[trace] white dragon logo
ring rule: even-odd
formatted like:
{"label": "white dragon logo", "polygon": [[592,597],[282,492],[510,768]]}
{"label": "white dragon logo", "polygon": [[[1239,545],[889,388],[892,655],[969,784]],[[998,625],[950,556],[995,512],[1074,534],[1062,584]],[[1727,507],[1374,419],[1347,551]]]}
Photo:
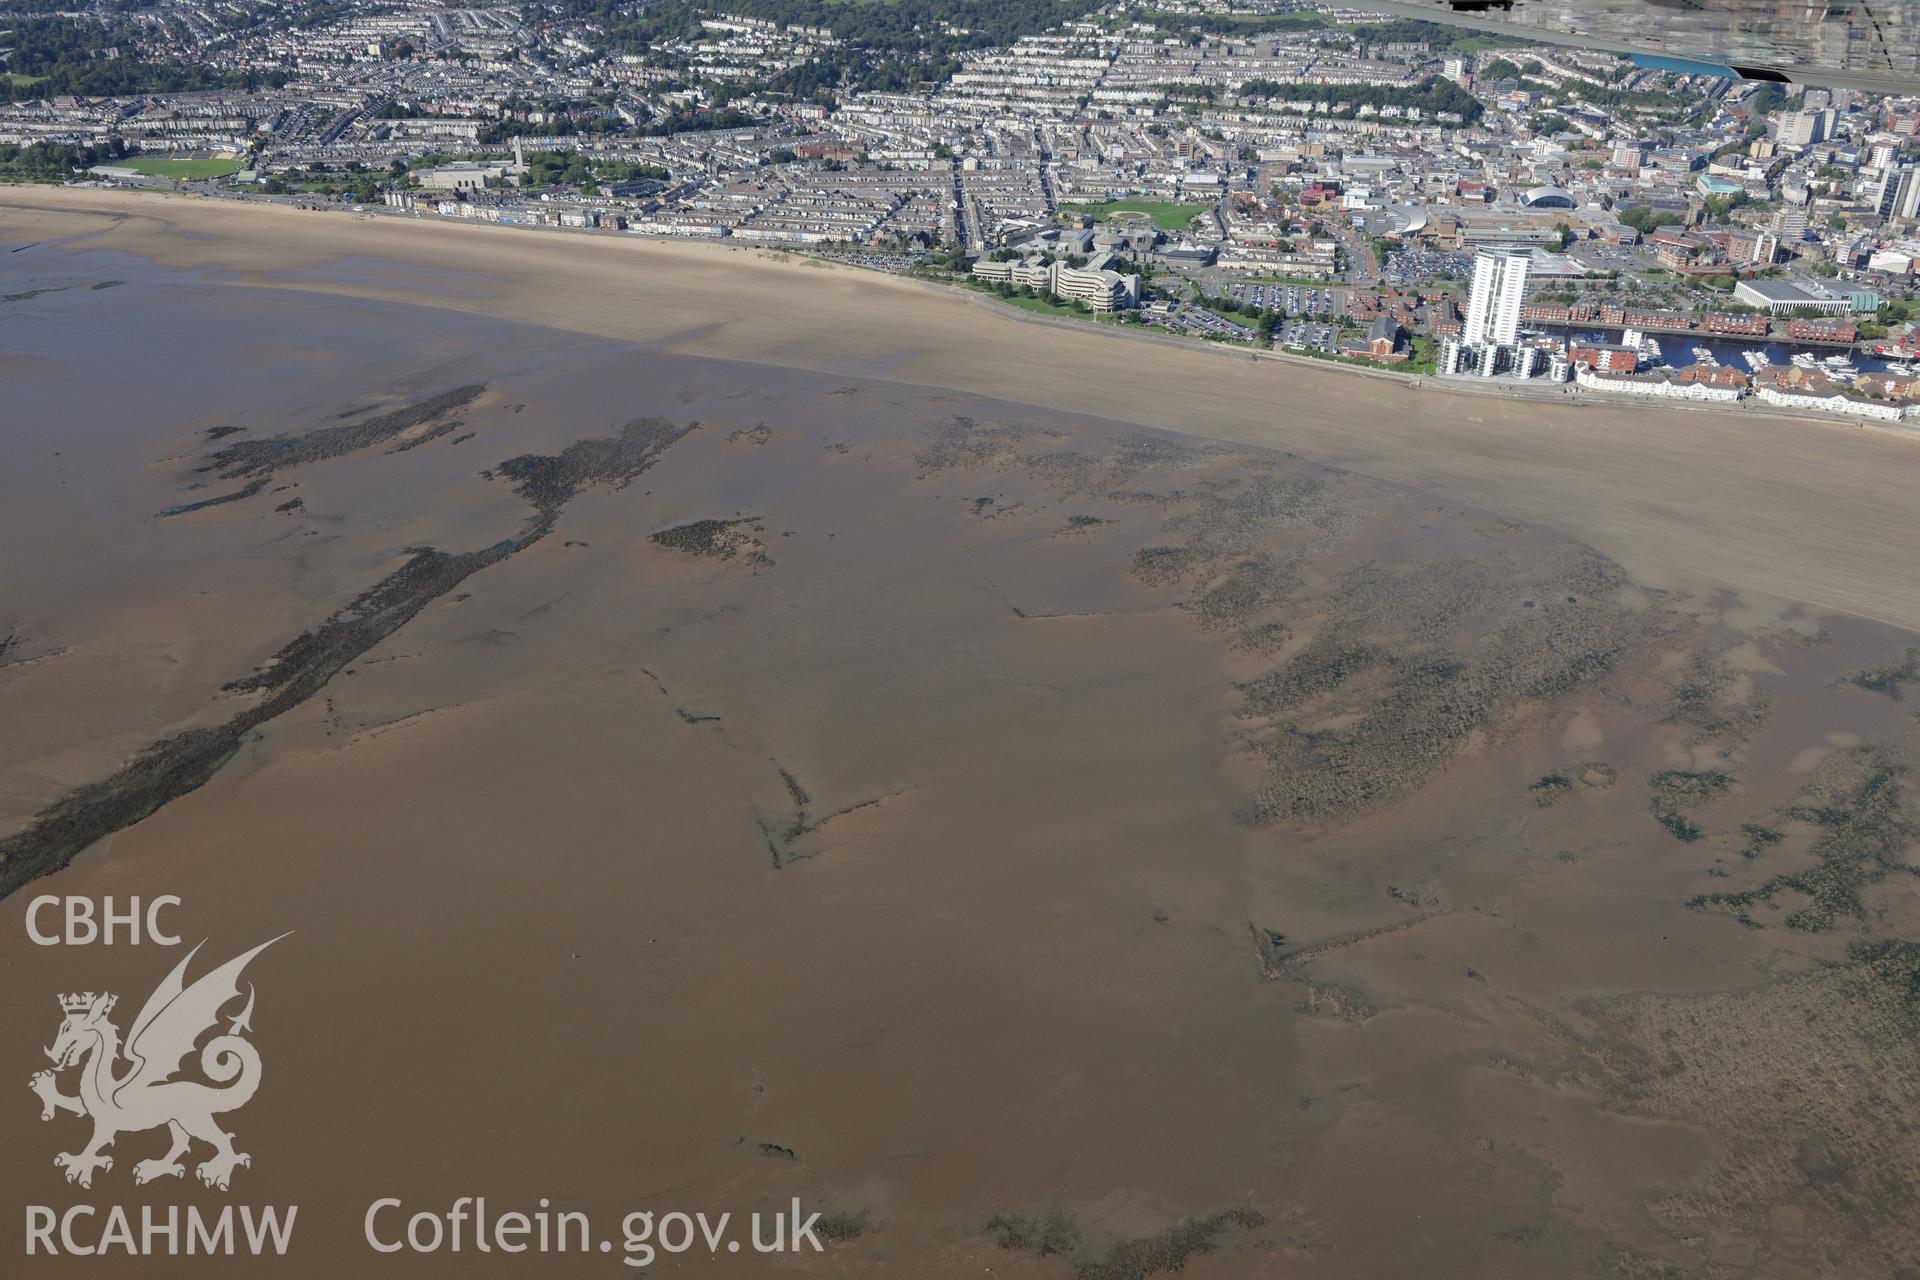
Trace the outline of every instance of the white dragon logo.
{"label": "white dragon logo", "polygon": [[[93,1137],[82,1151],[57,1155],[53,1161],[71,1183],[90,1188],[95,1169],[111,1170],[114,1161],[103,1153],[120,1134],[168,1126],[173,1144],[164,1157],[139,1161],[133,1170],[136,1185],[185,1174],[181,1160],[195,1138],[214,1147],[214,1156],[197,1166],[197,1176],[205,1185],[227,1191],[235,1168],[252,1164],[213,1117],[242,1108],[256,1093],[262,1071],[259,1053],[240,1033],[249,1031],[255,996],[249,983],[246,1006],[224,1033],[211,1038],[199,1052],[200,1069],[215,1085],[174,1079],[202,1035],[219,1024],[221,1009],[240,994],[238,980],[247,963],[279,939],[275,937],[186,985],[183,975],[201,946],[196,946],[157,987],[133,1022],[123,1050],[118,1029],[108,1019],[118,997],[90,992],[59,997],[64,1018],[53,1046],[45,1051],[56,1067],[35,1074],[29,1084],[42,1101],[42,1120],[51,1120],[58,1111],[92,1118]],[[55,1073],[83,1063],[77,1097],[59,1093]],[[120,1075],[114,1069],[123,1056],[130,1066]]]}

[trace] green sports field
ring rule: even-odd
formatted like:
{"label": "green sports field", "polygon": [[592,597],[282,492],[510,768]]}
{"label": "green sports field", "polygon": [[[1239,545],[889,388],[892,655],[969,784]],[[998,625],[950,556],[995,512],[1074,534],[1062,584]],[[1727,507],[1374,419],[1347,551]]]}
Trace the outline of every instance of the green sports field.
{"label": "green sports field", "polygon": [[1093,204],[1065,204],[1061,206],[1063,212],[1086,213],[1103,222],[1114,213],[1131,212],[1145,214],[1161,229],[1171,231],[1184,230],[1191,218],[1207,211],[1208,205],[1123,199]]}
{"label": "green sports field", "polygon": [[191,159],[149,158],[136,156],[111,163],[131,169],[146,176],[193,180],[225,176],[238,171],[242,166],[242,161],[231,159]]}

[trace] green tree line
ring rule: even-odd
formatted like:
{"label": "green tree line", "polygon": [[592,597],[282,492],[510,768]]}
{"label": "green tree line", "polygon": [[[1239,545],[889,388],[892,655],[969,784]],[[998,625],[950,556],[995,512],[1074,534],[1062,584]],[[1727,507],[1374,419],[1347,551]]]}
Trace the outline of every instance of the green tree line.
{"label": "green tree line", "polygon": [[[5,65],[11,76],[0,80],[0,101],[30,101],[45,97],[71,95],[97,97],[219,89],[252,89],[285,85],[287,73],[217,72],[201,66],[144,61],[97,21],[76,21],[58,17],[25,17],[15,19],[10,29],[0,30],[0,46],[13,50]],[[98,56],[116,49],[119,56]]]}
{"label": "green tree line", "polygon": [[1411,89],[1381,85],[1342,85],[1284,82],[1260,79],[1244,82],[1239,91],[1242,97],[1284,101],[1346,103],[1349,107],[1342,114],[1351,116],[1362,106],[1386,107],[1395,105],[1419,108],[1427,113],[1452,112],[1460,115],[1468,125],[1477,122],[1484,113],[1484,107],[1473,95],[1451,81],[1435,76],[1427,78]]}

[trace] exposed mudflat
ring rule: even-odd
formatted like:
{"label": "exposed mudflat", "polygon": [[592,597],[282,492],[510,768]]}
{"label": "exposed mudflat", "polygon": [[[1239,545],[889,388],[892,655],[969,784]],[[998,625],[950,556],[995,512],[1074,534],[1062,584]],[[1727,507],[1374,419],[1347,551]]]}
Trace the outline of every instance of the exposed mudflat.
{"label": "exposed mudflat", "polygon": [[[300,1246],[275,1274],[332,1278],[366,1265],[359,1217],[381,1195],[440,1210],[462,1195],[522,1209],[545,1197],[614,1224],[628,1209],[821,1210],[829,1253],[780,1265],[810,1275],[1076,1277],[1893,1277],[1920,1258],[1920,904],[1913,634],[1669,572],[1652,581],[1555,528],[1275,451],[938,389],[722,361],[365,301],[236,289],[111,254],[68,253],[55,264],[8,261],[23,428],[0,475],[8,542],[47,549],[0,567],[0,1024],[21,1028],[22,1081],[67,989],[144,997],[174,954],[29,947],[19,917],[31,892],[181,896],[180,924],[224,955],[293,930],[253,971],[267,1085],[231,1123],[254,1156],[235,1201],[302,1205]],[[62,1184],[50,1158],[74,1139],[22,1091],[0,1115],[0,1189],[12,1204],[174,1200],[110,1172],[88,1193]],[[397,1275],[526,1276],[522,1260],[469,1253],[400,1259]],[[68,363],[123,350],[126,376],[75,406]],[[148,1261],[141,1275],[253,1275],[255,1263]],[[613,1275],[604,1257],[543,1257],[540,1276]],[[697,1274],[767,1275],[761,1259],[679,1261]]]}

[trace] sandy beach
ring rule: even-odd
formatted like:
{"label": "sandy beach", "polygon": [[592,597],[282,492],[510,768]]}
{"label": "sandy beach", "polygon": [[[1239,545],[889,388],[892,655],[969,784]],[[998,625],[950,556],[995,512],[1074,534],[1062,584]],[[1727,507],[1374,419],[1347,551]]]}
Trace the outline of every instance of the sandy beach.
{"label": "sandy beach", "polygon": [[[29,1276],[1001,1276],[1031,1280],[1887,1278],[1920,1257],[1920,975],[1914,764],[1920,752],[1920,522],[1911,517],[1918,443],[1892,434],[1774,418],[1520,403],[1018,320],[951,291],[749,251],[61,190],[10,189],[0,211],[0,777],[0,1088],[0,1274],[23,1256],[21,1206],[300,1206],[287,1257],[29,1258]],[[284,933],[248,970],[260,1091],[224,1123],[252,1158],[221,1191],[186,1169],[133,1181],[164,1135],[125,1132],[85,1187],[61,1175],[87,1130],[28,1093],[72,991],[117,994],[121,1029],[184,949],[34,946],[24,928],[34,894],[182,899],[172,921],[205,967]],[[543,1256],[374,1250],[362,1224],[380,1197],[441,1214],[462,1197],[584,1212],[609,1247]],[[631,1211],[775,1212],[798,1200],[830,1226],[821,1254],[689,1254],[622,1266],[619,1225]]]}
{"label": "sandy beach", "polygon": [[[1277,449],[1566,530],[1641,573],[1736,587],[1910,627],[1920,627],[1920,522],[1909,518],[1920,443],[1885,430],[1765,415],[1719,415],[1647,406],[1566,407],[1451,393],[1338,371],[1249,361],[1245,356],[1026,323],[987,302],[904,280],[746,249],[333,213],[174,196],[20,188],[0,192],[0,234],[19,242],[88,233],[87,247],[121,249],[172,267],[215,270],[234,285],[335,292],[524,320],[550,329],[657,344],[665,350],[954,389]],[[359,264],[349,278],[305,279],[316,267],[345,260]]]}

